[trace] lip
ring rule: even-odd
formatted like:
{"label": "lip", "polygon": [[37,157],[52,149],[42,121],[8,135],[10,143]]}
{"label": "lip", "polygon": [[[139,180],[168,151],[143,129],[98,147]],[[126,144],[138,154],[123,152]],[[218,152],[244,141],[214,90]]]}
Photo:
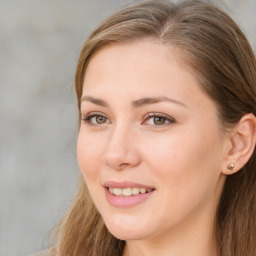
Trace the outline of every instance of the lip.
{"label": "lip", "polygon": [[[155,188],[150,186],[145,185],[132,182],[121,182],[109,181],[104,183],[105,192],[106,198],[108,202],[111,206],[124,208],[129,207],[135,206],[142,203],[148,199],[154,194],[155,190]],[[144,194],[133,195],[129,196],[116,196],[111,193],[110,192],[108,188],[110,187],[117,188],[139,188],[152,189],[152,191]]]}

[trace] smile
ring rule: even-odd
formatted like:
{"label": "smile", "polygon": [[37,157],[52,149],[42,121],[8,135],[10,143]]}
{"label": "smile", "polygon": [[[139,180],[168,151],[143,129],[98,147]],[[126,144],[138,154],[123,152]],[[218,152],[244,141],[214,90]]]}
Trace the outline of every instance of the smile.
{"label": "smile", "polygon": [[112,186],[105,186],[105,192],[106,198],[108,202],[111,206],[124,208],[129,207],[135,206],[142,203],[150,198],[155,194],[156,190],[155,188],[144,187],[140,186],[135,186],[131,185],[129,186],[121,184],[115,186],[114,187],[112,183]]}
{"label": "smile", "polygon": [[142,188],[116,188],[110,187],[108,188],[110,193],[116,196],[131,196],[135,195],[148,193],[152,191],[154,189],[148,188],[150,189]]}

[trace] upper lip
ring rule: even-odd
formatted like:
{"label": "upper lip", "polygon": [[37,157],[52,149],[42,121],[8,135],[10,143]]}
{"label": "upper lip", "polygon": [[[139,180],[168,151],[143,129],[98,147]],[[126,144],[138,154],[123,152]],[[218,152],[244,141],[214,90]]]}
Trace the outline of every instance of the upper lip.
{"label": "upper lip", "polygon": [[103,187],[119,188],[139,188],[152,189],[156,189],[153,187],[148,185],[142,184],[137,183],[128,181],[119,182],[115,181],[106,181],[103,185],[105,186]]}

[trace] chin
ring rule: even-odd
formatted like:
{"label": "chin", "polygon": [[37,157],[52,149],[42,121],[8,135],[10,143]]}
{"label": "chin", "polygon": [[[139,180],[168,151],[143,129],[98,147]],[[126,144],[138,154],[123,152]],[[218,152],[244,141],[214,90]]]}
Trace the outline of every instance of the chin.
{"label": "chin", "polygon": [[141,233],[136,230],[130,231],[131,230],[127,231],[125,229],[115,230],[117,229],[112,229],[107,227],[110,233],[115,237],[120,240],[126,240],[124,241],[133,240],[142,240],[146,238],[147,237],[146,234]]}
{"label": "chin", "polygon": [[117,218],[107,219],[105,222],[105,224],[111,234],[115,237],[121,240],[140,240],[150,236],[149,224],[145,226],[140,222],[137,220],[136,222],[136,217],[132,218],[130,216],[129,220],[127,217],[126,219],[115,217]]}

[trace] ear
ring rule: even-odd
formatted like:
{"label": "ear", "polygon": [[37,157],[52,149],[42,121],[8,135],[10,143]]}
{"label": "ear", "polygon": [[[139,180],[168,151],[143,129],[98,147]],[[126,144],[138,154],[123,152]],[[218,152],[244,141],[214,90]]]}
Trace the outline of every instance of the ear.
{"label": "ear", "polygon": [[222,172],[223,174],[228,175],[232,174],[238,171],[247,163],[254,151],[256,142],[256,117],[252,114],[246,114],[241,118],[239,122],[232,130],[229,137],[228,142],[228,146],[226,154],[225,161],[223,161]]}

